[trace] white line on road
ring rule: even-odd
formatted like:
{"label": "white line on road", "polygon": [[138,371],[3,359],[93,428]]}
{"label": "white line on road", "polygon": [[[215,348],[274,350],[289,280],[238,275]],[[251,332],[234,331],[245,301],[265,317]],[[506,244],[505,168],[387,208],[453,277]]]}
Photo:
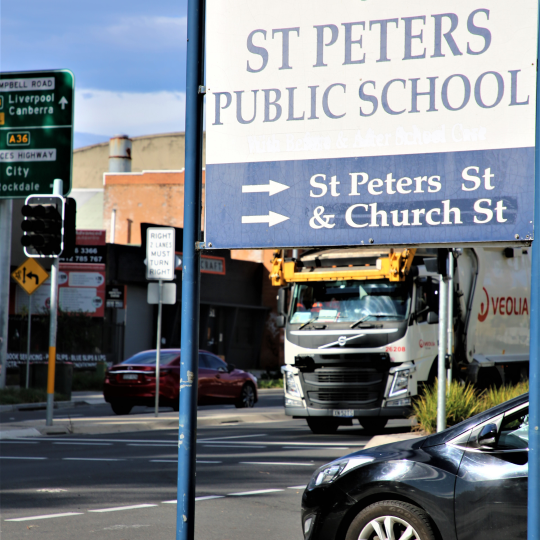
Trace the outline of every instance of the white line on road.
{"label": "white line on road", "polygon": [[203,496],[199,497],[197,497],[196,496],[195,501],[209,500],[213,499],[224,498],[224,496]]}
{"label": "white line on road", "polygon": [[80,513],[68,512],[70,513],[64,513],[44,515],[35,516],[20,518],[9,519],[5,519],[5,521],[11,521],[15,522],[26,521],[30,521],[43,519],[47,519],[61,517],[65,517],[79,515],[83,515]]}
{"label": "white line on road", "polygon": [[248,450],[252,449],[253,448],[266,448],[266,446],[262,445],[248,445],[250,446],[245,445],[225,444],[204,444],[203,446],[207,448],[242,448]]}
{"label": "white line on road", "polygon": [[96,443],[84,442],[55,442],[52,444],[57,445],[71,445],[92,446],[109,446],[113,444],[114,443],[94,442]]}
{"label": "white line on road", "polygon": [[128,443],[127,446],[136,447],[173,447],[173,448],[177,447],[178,443],[176,441],[172,443]]}
{"label": "white line on road", "polygon": [[275,465],[296,466],[306,466],[315,467],[315,463],[304,463],[282,462],[239,462],[240,464],[261,465]]}
{"label": "white line on road", "polygon": [[38,444],[38,442],[34,441],[13,440],[6,440],[2,439],[1,444],[2,442],[2,445],[7,443],[8,444]]}
{"label": "white line on road", "polygon": [[63,460],[74,461],[106,461],[104,462],[112,461],[110,462],[126,461],[125,459],[117,458],[97,458],[75,457],[65,457],[61,459]]}
{"label": "white line on road", "polygon": [[46,457],[31,457],[13,456],[15,457],[9,456],[0,456],[1,459],[21,460],[44,460],[49,459]]}
{"label": "white line on road", "polygon": [[261,490],[245,492],[231,493],[227,495],[229,496],[245,496],[262,494],[269,493],[280,492],[285,490],[282,489],[269,489],[265,490]]}
{"label": "white line on road", "polygon": [[196,463],[207,464],[218,464],[223,462],[221,461],[216,461],[200,460],[196,460]]}
{"label": "white line on road", "polygon": [[222,437],[212,438],[198,439],[197,442],[200,443],[208,442],[213,441],[220,441],[228,439],[250,438],[257,437],[264,437],[268,435],[264,433],[261,434],[242,435],[236,436],[232,436]]}
{"label": "white line on road", "polygon": [[100,513],[109,512],[128,510],[153,507],[159,506],[156,504],[140,504],[138,505],[124,506],[120,507],[116,507],[101,509],[89,510],[88,512]]}
{"label": "white line on road", "polygon": [[305,489],[306,487],[306,485],[299,485],[301,486],[295,486],[289,487],[286,489]]}
{"label": "white line on road", "polygon": [[178,463],[178,459],[174,460],[170,459],[171,460],[163,459],[152,459],[148,461],[150,462],[157,463]]}
{"label": "white line on road", "polygon": [[284,446],[281,448],[285,449],[306,450],[333,450],[331,451],[338,450],[347,450],[350,448],[348,447],[323,447],[301,446]]}

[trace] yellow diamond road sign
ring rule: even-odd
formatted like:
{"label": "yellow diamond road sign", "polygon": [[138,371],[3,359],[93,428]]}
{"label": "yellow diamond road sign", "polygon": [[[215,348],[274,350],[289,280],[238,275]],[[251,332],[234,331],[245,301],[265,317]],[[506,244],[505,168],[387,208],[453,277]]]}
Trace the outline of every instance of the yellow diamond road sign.
{"label": "yellow diamond road sign", "polygon": [[48,279],[49,275],[34,258],[29,258],[18,268],[11,274],[14,280],[30,295],[32,294]]}

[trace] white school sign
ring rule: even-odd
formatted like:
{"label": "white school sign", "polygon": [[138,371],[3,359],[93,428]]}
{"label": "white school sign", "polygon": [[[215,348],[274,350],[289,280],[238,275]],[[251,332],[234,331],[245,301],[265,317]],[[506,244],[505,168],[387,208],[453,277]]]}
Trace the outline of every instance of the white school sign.
{"label": "white school sign", "polygon": [[414,243],[429,243],[531,240],[532,236],[532,199],[534,180],[537,4],[534,0],[481,2],[466,0],[441,1],[345,0],[331,4],[322,0],[275,1],[270,4],[259,0],[207,0],[207,177],[206,244],[216,248],[233,248]]}

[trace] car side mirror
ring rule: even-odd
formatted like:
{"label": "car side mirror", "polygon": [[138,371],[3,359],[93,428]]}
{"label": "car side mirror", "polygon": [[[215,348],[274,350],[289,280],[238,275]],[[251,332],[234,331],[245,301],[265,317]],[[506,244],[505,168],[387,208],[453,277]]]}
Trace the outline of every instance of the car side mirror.
{"label": "car side mirror", "polygon": [[235,370],[235,366],[236,365],[228,363],[230,364],[227,364],[227,369],[228,373],[230,373]]}
{"label": "car side mirror", "polygon": [[430,324],[436,324],[439,322],[439,318],[436,312],[430,311],[432,312],[428,312],[427,317],[427,323]]}
{"label": "car side mirror", "polygon": [[477,443],[478,447],[493,447],[497,444],[498,427],[494,424],[487,424],[481,430],[477,437]]}
{"label": "car side mirror", "polygon": [[276,318],[275,322],[277,327],[280,328],[286,327],[285,326],[285,316],[283,315],[278,315]]}
{"label": "car side mirror", "polygon": [[277,309],[278,315],[285,315],[286,311],[286,306],[287,288],[282,287],[278,290],[277,301]]}

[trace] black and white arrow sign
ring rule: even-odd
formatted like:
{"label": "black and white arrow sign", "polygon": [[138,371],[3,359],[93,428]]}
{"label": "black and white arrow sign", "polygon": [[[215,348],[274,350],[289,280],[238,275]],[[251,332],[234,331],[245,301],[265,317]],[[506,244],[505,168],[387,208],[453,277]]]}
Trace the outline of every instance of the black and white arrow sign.
{"label": "black and white arrow sign", "polygon": [[250,216],[242,216],[242,224],[247,224],[268,223],[269,227],[276,225],[282,222],[290,219],[290,218],[274,212],[270,211],[268,215]]}
{"label": "black and white arrow sign", "polygon": [[242,185],[242,193],[253,193],[268,192],[269,196],[272,196],[291,187],[281,183],[270,180],[268,184],[252,185]]}

